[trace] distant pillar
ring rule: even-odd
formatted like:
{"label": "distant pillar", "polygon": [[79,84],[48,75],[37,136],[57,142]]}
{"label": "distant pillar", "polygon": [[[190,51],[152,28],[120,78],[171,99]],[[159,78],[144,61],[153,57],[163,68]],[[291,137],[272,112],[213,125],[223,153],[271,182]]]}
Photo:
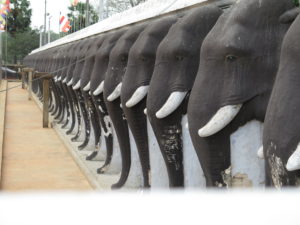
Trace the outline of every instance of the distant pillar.
{"label": "distant pillar", "polygon": [[32,70],[28,72],[28,100],[31,100],[32,98],[32,83],[33,71]]}

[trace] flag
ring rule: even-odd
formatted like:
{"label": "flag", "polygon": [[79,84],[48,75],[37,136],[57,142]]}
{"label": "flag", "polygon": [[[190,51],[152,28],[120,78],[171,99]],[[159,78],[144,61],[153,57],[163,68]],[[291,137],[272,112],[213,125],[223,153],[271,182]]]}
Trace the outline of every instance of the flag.
{"label": "flag", "polygon": [[72,6],[76,7],[79,1],[80,0],[70,0]]}
{"label": "flag", "polygon": [[1,16],[0,17],[0,29],[1,33],[3,31],[5,31],[5,27],[6,23],[5,19]]}
{"label": "flag", "polygon": [[8,12],[7,13],[11,11],[10,6],[10,0],[2,0],[1,3],[3,5],[2,9],[4,9]]}
{"label": "flag", "polygon": [[70,21],[65,16],[61,16],[59,22],[60,25],[62,29],[60,30],[63,32],[67,32],[69,31],[71,27],[70,25]]}

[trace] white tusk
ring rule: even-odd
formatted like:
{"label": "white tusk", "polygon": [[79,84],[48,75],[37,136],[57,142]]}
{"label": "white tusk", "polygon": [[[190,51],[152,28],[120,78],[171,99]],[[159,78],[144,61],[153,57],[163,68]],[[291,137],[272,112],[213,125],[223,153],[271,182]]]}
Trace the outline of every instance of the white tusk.
{"label": "white tusk", "polygon": [[57,81],[61,81],[61,77],[62,76],[58,77]]}
{"label": "white tusk", "polygon": [[286,167],[286,168],[288,171],[292,171],[299,170],[300,168],[300,145],[299,143],[295,151],[290,157],[288,160]]}
{"label": "white tusk", "polygon": [[258,151],[257,154],[258,158],[263,159],[264,159],[264,157],[263,146],[261,146]]}
{"label": "white tusk", "polygon": [[135,106],[136,105],[147,95],[149,87],[149,85],[145,86],[142,86],[136,89],[136,90],[133,94],[131,98],[126,102],[126,107],[130,108],[131,107]]}
{"label": "white tusk", "polygon": [[115,100],[119,97],[120,97],[121,91],[122,83],[119,83],[118,85],[114,90],[108,97],[107,100],[111,102]]}
{"label": "white tusk", "polygon": [[73,88],[73,90],[76,90],[80,88],[80,85],[81,81],[79,80]]}
{"label": "white tusk", "polygon": [[238,113],[240,110],[242,106],[242,104],[238,104],[240,105],[231,105],[225,106],[219,109],[218,111],[213,117],[203,128],[199,129],[198,134],[201,137],[207,137],[212,135],[218,132],[228,125],[235,117]]}
{"label": "white tusk", "polygon": [[62,83],[66,83],[67,78],[65,78],[62,82]]}
{"label": "white tusk", "polygon": [[73,82],[73,77],[67,84],[67,86],[71,86]]}
{"label": "white tusk", "polygon": [[87,85],[83,88],[83,91],[89,91],[90,89],[90,80]]}
{"label": "white tusk", "polygon": [[57,76],[55,76],[54,79],[55,82],[57,82]]}
{"label": "white tusk", "polygon": [[147,108],[144,109],[144,114],[147,115]]}
{"label": "white tusk", "polygon": [[102,81],[95,91],[93,93],[94,96],[96,96],[102,93],[103,91],[104,85],[104,81]]}
{"label": "white tusk", "polygon": [[164,118],[168,116],[176,110],[180,105],[184,99],[186,95],[187,92],[173,92],[169,97],[166,102],[158,112],[156,112],[156,117],[160,119]]}

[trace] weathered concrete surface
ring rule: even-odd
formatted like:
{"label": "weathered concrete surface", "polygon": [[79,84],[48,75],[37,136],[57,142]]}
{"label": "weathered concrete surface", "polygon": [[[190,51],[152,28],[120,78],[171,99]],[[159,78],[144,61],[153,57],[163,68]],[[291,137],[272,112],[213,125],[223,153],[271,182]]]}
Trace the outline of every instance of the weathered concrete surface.
{"label": "weathered concrete surface", "polygon": [[[36,105],[33,101],[28,101],[26,89],[17,88],[8,92],[7,99],[3,159],[1,189],[6,191],[43,190],[91,190],[92,188],[86,179],[53,129],[48,129],[42,128],[42,114]],[[9,83],[9,87],[17,84]]]}
{"label": "weathered concrete surface", "polygon": [[[0,92],[0,183],[1,181],[2,163],[2,156],[3,148],[4,130],[4,123],[5,117],[6,99],[6,92]],[[0,83],[0,91],[2,91],[6,89],[7,87],[7,81],[3,80]]]}

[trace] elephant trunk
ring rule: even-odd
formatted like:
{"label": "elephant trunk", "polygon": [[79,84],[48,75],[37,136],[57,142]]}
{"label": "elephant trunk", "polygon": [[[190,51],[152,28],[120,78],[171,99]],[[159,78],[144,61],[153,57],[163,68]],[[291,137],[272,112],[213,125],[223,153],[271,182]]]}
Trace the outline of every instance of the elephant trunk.
{"label": "elephant trunk", "polygon": [[128,122],[128,124],[135,140],[140,160],[143,176],[144,182],[144,186],[145,188],[150,187],[149,180],[150,165],[149,152],[148,142],[147,123],[147,119],[143,111],[145,111],[144,110],[146,106],[146,99],[142,100],[142,101],[133,107],[130,108],[124,107],[123,108],[125,114]]}
{"label": "elephant trunk", "polygon": [[112,185],[112,189],[121,188],[125,183],[128,177],[130,169],[131,163],[131,158],[130,143],[128,127],[127,123],[124,117],[122,109],[120,107],[120,102],[121,104],[120,98],[118,98],[113,101],[114,102],[108,101],[105,102],[111,119],[115,129],[116,133],[120,146],[121,152],[122,166],[121,175],[119,181],[115,184]]}

